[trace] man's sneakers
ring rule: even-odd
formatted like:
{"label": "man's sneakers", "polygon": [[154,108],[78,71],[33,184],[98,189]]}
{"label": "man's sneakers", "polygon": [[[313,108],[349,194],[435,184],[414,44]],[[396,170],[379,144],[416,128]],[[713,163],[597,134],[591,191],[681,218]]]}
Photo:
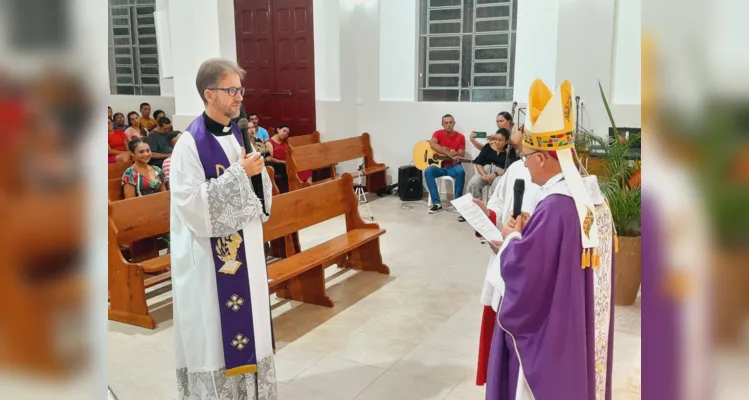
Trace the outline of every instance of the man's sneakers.
{"label": "man's sneakers", "polygon": [[[435,214],[443,210],[441,204],[433,204],[429,210],[429,214]],[[459,222],[464,222],[466,221],[464,217],[463,216],[459,216],[458,219]]]}

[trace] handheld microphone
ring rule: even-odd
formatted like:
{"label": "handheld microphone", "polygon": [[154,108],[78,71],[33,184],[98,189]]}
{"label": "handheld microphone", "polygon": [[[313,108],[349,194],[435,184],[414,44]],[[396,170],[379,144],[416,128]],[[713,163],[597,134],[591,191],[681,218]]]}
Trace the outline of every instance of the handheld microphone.
{"label": "handheld microphone", "polygon": [[245,149],[247,154],[248,154],[254,151],[251,145],[248,131],[249,127],[249,122],[246,118],[242,118],[237,121],[237,124],[242,134]]}
{"label": "handheld microphone", "polygon": [[525,181],[522,179],[516,179],[514,185],[514,192],[513,215],[514,218],[518,218],[522,211],[522,207],[523,199],[525,188]]}
{"label": "handheld microphone", "polygon": [[[262,175],[255,175],[250,178],[253,189],[260,201],[263,213],[267,216],[270,216],[266,208],[263,190]],[[256,152],[250,142],[249,131],[249,122],[246,118],[242,118],[237,121],[237,125],[242,133],[246,154],[250,154]]]}

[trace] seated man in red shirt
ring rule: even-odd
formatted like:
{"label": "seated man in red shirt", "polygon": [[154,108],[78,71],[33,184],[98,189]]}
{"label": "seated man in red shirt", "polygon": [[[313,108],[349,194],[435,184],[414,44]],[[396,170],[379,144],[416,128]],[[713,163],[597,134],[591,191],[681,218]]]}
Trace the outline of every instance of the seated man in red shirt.
{"label": "seated man in red shirt", "polygon": [[465,176],[465,172],[458,159],[465,156],[466,141],[464,135],[454,130],[455,120],[452,115],[448,114],[442,117],[442,125],[443,129],[434,132],[430,142],[432,148],[435,152],[452,157],[454,161],[442,161],[442,168],[433,165],[427,168],[424,173],[426,182],[433,204],[429,211],[430,215],[442,211],[442,207],[435,178],[443,176],[449,176],[455,179],[455,186],[454,190],[455,198],[462,196],[464,187]]}

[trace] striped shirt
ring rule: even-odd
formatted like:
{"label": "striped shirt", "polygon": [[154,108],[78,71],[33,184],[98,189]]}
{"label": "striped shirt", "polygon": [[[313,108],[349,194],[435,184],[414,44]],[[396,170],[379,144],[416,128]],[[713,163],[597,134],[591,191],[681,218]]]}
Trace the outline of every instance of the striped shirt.
{"label": "striped shirt", "polygon": [[168,183],[170,175],[170,171],[171,157],[167,157],[169,158],[165,159],[162,165],[162,170],[165,176],[165,179]]}

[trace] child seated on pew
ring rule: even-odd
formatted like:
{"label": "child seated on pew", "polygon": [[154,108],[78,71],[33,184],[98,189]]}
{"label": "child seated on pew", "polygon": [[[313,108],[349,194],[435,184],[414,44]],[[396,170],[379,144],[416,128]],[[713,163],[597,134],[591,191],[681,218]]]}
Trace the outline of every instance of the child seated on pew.
{"label": "child seated on pew", "polygon": [[124,199],[132,198],[156,193],[166,191],[166,178],[160,167],[149,165],[151,157],[151,151],[148,144],[144,139],[136,138],[129,142],[129,149],[134,155],[134,164],[123,172],[122,185],[124,192]]}

